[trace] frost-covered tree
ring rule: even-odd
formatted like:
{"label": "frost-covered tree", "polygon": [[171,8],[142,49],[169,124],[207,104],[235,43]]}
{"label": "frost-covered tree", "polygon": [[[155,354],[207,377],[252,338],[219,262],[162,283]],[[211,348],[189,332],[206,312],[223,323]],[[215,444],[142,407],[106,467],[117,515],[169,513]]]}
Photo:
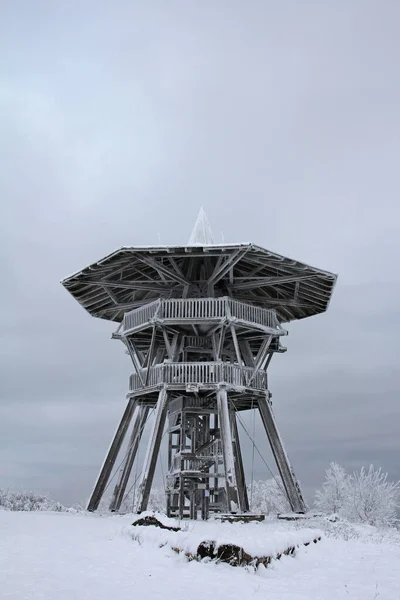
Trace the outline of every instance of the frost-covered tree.
{"label": "frost-covered tree", "polygon": [[382,468],[376,469],[372,464],[366,471],[364,467],[358,472],[354,473],[350,478],[351,485],[350,486],[351,491],[346,508],[347,516],[348,520],[365,522],[375,526],[392,525],[397,521],[397,510],[400,506],[400,482],[394,483],[387,480],[389,474],[382,472]]}
{"label": "frost-covered tree", "polygon": [[59,503],[51,500],[44,495],[31,491],[17,491],[13,492],[8,490],[0,490],[0,509],[12,511],[53,511],[62,512],[68,510],[68,509]]}
{"label": "frost-covered tree", "polygon": [[251,511],[263,514],[275,514],[284,513],[290,511],[291,509],[284,490],[283,483],[279,478],[262,481],[256,481],[247,487]]}
{"label": "frost-covered tree", "polygon": [[318,509],[329,514],[335,513],[339,514],[342,512],[348,501],[349,495],[349,487],[350,483],[349,478],[343,467],[333,461],[325,473],[325,481],[321,490],[317,490],[315,498],[315,504]]}
{"label": "frost-covered tree", "polygon": [[351,522],[359,522],[377,526],[384,526],[396,524],[396,512],[400,505],[400,482],[396,483],[388,481],[388,474],[383,472],[381,468],[377,469],[372,465],[366,471],[364,467],[359,471],[349,476],[341,466],[332,462],[330,466],[326,471],[326,477],[322,489],[316,492],[315,503],[316,507],[327,514],[335,513]]}

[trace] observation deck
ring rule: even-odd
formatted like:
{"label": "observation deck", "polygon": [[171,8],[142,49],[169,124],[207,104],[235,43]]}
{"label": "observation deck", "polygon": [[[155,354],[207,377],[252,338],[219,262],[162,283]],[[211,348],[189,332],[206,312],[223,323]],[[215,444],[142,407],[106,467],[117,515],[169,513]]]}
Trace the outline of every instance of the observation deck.
{"label": "observation deck", "polygon": [[226,321],[234,322],[239,326],[248,326],[267,333],[281,336],[287,335],[287,331],[280,325],[275,310],[266,309],[241,302],[228,297],[219,298],[179,299],[160,299],[129,312],[125,313],[122,324],[118,331],[119,335],[126,336],[156,324],[175,325],[199,325],[209,323],[213,325]]}
{"label": "observation deck", "polygon": [[[170,392],[192,393],[214,391],[222,385],[229,391],[246,398],[245,407],[252,396],[263,394],[267,391],[267,375],[261,360],[257,360],[257,352],[262,356],[266,349],[265,340],[269,340],[269,352],[285,350],[279,345],[279,337],[288,334],[281,325],[274,310],[255,306],[226,297],[213,298],[160,299],[126,313],[123,320],[114,337],[120,338],[129,346],[131,339],[137,352],[141,344],[144,349],[142,363],[136,362],[136,371],[130,376],[128,397],[145,397],[139,402],[153,404],[161,387],[166,386]],[[164,348],[169,357],[154,364],[149,356],[152,338],[154,345],[158,342],[160,348]],[[172,352],[167,332],[180,337],[186,350],[179,357]],[[195,359],[188,360],[184,357],[191,352],[198,352]],[[240,346],[244,352],[243,344],[247,344],[247,357],[241,356]]]}
{"label": "observation deck", "polygon": [[242,392],[246,389],[261,392],[267,390],[267,372],[253,368],[227,363],[209,361],[211,362],[164,363],[141,370],[137,373],[131,374],[129,383],[130,391],[128,395],[140,395],[144,393],[150,393],[166,385],[171,390],[179,390],[192,392],[203,390],[216,390],[218,386],[223,385],[228,389]]}

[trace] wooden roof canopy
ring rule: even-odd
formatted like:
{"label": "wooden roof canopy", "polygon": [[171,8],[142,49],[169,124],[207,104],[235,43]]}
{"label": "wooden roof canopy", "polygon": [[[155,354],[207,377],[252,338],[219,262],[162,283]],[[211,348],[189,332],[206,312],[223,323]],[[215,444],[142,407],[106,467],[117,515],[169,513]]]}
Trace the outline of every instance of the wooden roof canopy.
{"label": "wooden roof canopy", "polygon": [[142,246],[122,247],[99,261],[64,279],[61,283],[92,316],[117,322],[122,322],[124,313],[159,298],[186,298],[230,296],[238,300],[265,308],[273,308],[282,322],[304,318],[324,312],[327,308],[337,279],[336,275],[272,252],[253,243],[229,244],[213,244],[205,212],[201,210],[188,245],[176,246]]}

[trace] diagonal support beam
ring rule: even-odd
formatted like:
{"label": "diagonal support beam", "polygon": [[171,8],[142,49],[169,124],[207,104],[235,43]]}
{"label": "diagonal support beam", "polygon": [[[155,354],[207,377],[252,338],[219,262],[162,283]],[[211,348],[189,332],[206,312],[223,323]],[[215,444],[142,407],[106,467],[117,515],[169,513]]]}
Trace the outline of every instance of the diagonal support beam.
{"label": "diagonal support beam", "polygon": [[273,336],[271,335],[264,339],[264,341],[258,353],[255,363],[255,367],[249,382],[248,385],[254,380],[257,374],[263,367],[268,359],[268,354],[269,348],[272,342]]}
{"label": "diagonal support beam", "polygon": [[234,292],[245,290],[251,290],[259,287],[280,285],[294,282],[298,282],[310,279],[315,278],[315,274],[310,275],[300,276],[299,275],[266,277],[264,278],[249,279],[248,281],[242,281],[234,283],[232,286],[229,286],[231,291]]}
{"label": "diagonal support beam", "polygon": [[254,368],[255,364],[254,358],[248,339],[244,339],[239,342],[239,344],[244,361],[246,366]]}
{"label": "diagonal support beam", "polygon": [[133,337],[130,337],[129,340],[132,347],[134,351],[140,366],[140,368],[143,368],[145,363],[145,358],[143,352],[139,350]]}
{"label": "diagonal support beam", "polygon": [[209,290],[221,279],[242,259],[249,249],[247,248],[243,249],[239,249],[230,256],[227,259],[222,265],[216,267],[213,272],[207,283]]}
{"label": "diagonal support beam", "polygon": [[158,272],[161,277],[161,273],[162,274],[168,277],[172,280],[180,283],[184,285],[188,285],[191,283],[187,279],[178,274],[175,270],[171,270],[163,264],[151,258],[144,255],[138,255],[138,258],[143,262],[154,269]]}
{"label": "diagonal support beam", "polygon": [[166,418],[168,396],[165,386],[160,390],[157,402],[155,414],[155,420],[149,441],[144,461],[138,495],[137,508],[138,513],[146,510],[148,504],[150,492],[153,480],[162,437]]}
{"label": "diagonal support beam", "polygon": [[102,286],[102,287],[105,292],[110,298],[117,307],[119,303],[119,302],[118,298],[115,295],[112,290],[105,286]]}
{"label": "diagonal support beam", "polygon": [[222,352],[224,345],[226,329],[225,326],[222,326],[219,338],[218,348],[217,350],[218,360],[222,360]]}
{"label": "diagonal support beam", "polygon": [[293,511],[297,513],[306,513],[306,507],[299,485],[284,448],[282,440],[278,431],[268,392],[265,398],[258,399],[258,406],[261,417],[279,472],[284,485],[287,497]]}
{"label": "diagonal support beam", "polygon": [[239,505],[241,512],[249,512],[249,503],[247,491],[241,450],[237,423],[236,412],[231,410],[231,428],[233,439],[234,460],[235,462],[236,477],[238,493]]}
{"label": "diagonal support beam", "polygon": [[182,279],[186,279],[182,271],[178,265],[175,259],[170,256],[168,257],[171,264],[176,272]]}
{"label": "diagonal support beam", "polygon": [[138,448],[149,412],[149,406],[137,406],[135,411],[133,427],[127,454],[122,464],[114,490],[113,496],[110,505],[110,511],[119,511],[122,501],[123,501],[126,489]]}
{"label": "diagonal support beam", "polygon": [[91,286],[100,287],[106,291],[110,289],[118,289],[130,291],[141,290],[145,291],[146,290],[161,293],[169,290],[171,286],[166,283],[163,284],[152,281],[144,281],[136,280],[131,283],[116,281],[111,281],[91,280],[87,283]]}
{"label": "diagonal support beam", "polygon": [[105,460],[102,467],[95,486],[88,503],[87,508],[88,511],[95,511],[98,507],[107,485],[113,468],[130,423],[135,407],[135,399],[130,399],[125,410],[112,442]]}
{"label": "diagonal support beam", "polygon": [[167,354],[169,359],[172,360],[173,354],[172,345],[168,337],[168,334],[165,328],[162,328],[162,331]]}
{"label": "diagonal support beam", "polygon": [[218,336],[215,332],[211,334],[211,340],[212,344],[213,356],[214,361],[218,361],[219,360],[218,353]]}
{"label": "diagonal support beam", "polygon": [[145,383],[143,379],[142,374],[141,366],[132,342],[130,339],[125,339],[125,344],[127,348],[133,364],[137,373],[143,388],[145,385]]}
{"label": "diagonal support beam", "polygon": [[150,374],[150,368],[152,365],[154,357],[155,349],[156,328],[157,327],[153,326],[152,336],[151,338],[150,347],[146,358],[145,367],[147,368],[146,373],[145,382],[145,386],[147,386],[148,382],[149,372]]}
{"label": "diagonal support beam", "polygon": [[217,405],[218,417],[221,434],[221,440],[225,471],[225,483],[227,499],[227,512],[234,512],[238,503],[238,494],[234,456],[230,418],[229,410],[228,397],[225,387],[220,387],[217,391]]}
{"label": "diagonal support beam", "polygon": [[246,384],[245,380],[243,367],[243,363],[236,332],[235,327],[231,322],[230,327],[231,333],[233,341],[235,351],[238,364],[240,369],[241,375],[242,384]]}

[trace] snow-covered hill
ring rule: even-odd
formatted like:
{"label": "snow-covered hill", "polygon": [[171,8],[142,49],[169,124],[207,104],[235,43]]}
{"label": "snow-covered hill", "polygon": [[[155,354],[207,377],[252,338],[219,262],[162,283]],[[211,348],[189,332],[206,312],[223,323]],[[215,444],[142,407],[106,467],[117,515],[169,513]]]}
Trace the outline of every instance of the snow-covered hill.
{"label": "snow-covered hill", "polygon": [[[260,568],[256,573],[224,564],[190,562],[170,549],[168,545],[161,547],[157,535],[142,533],[133,539],[132,516],[105,516],[82,513],[77,514],[36,512],[25,513],[0,511],[0,597],[5,600],[153,600],[159,599],[188,600],[243,600],[254,597],[275,600],[400,600],[400,538],[395,535],[380,540],[376,532],[367,539],[347,540],[324,537],[319,543],[298,549],[295,556],[284,556],[266,569]],[[274,527],[271,523],[254,525],[258,540],[270,540]],[[298,534],[298,523],[280,523],[275,526],[281,533],[289,529],[291,539]],[[185,533],[199,536],[201,527],[210,536],[213,525],[199,523]],[[227,527],[237,528],[236,524]]]}

